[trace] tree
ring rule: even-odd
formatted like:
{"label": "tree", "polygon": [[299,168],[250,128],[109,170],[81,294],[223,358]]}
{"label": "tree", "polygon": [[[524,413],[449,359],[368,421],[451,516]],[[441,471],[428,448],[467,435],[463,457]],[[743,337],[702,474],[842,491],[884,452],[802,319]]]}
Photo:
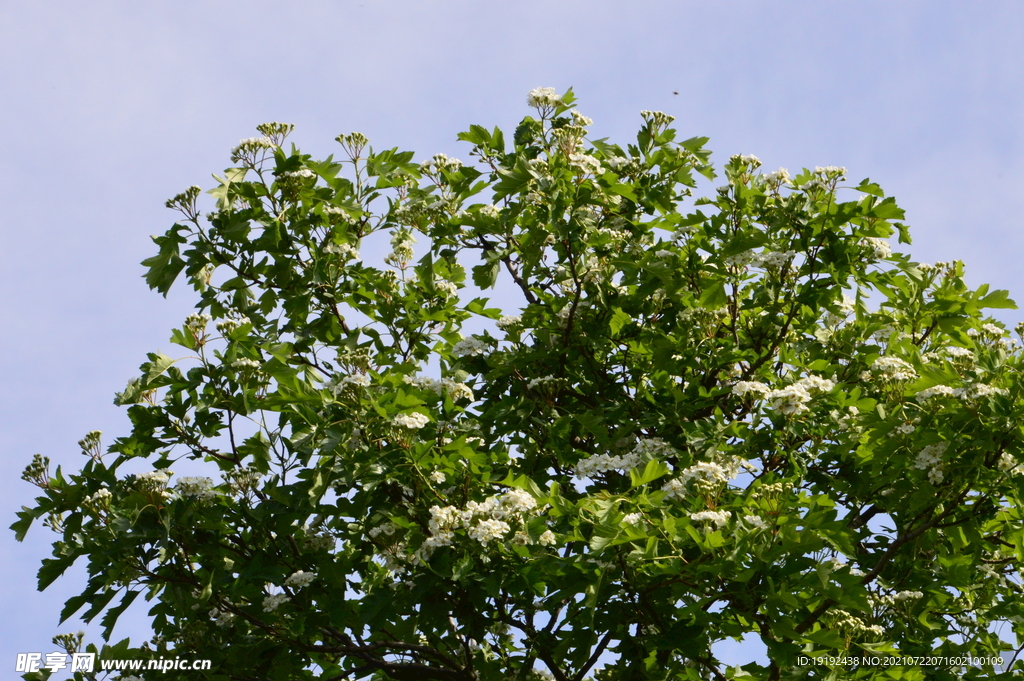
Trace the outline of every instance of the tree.
{"label": "tree", "polygon": [[[1005,292],[965,286],[962,262],[923,265],[890,250],[889,236],[910,243],[901,208],[870,180],[848,186],[843,168],[763,173],[755,156],[733,156],[723,168],[726,182],[709,198],[692,198],[696,175],[715,177],[704,137],[677,142],[670,115],[645,111],[636,142],[625,147],[586,137],[589,120],[575,109],[572,92],[531,91],[532,108],[508,145],[501,130],[472,126],[458,137],[472,146],[475,167],[440,154],[418,165],[410,152],[373,150],[359,133],[338,136],[344,160],[316,160],[283,143],[292,126],[272,123],[239,144],[212,194],[217,208],[203,217],[196,186],[167,202],[184,217],[156,242],[146,281],[162,294],[184,273],[198,294],[197,310],[170,338],[189,353],[179,360],[154,352],[115,402],[126,406],[133,430],[104,450],[95,432],[79,443],[88,459],[79,472],[51,474],[39,455],[24,476],[43,490],[14,526],[20,540],[37,517],[61,535],[38,575],[42,590],[79,558],[88,559],[89,584],[61,613],[102,619],[107,639],[120,612],[144,592],[157,639],[139,648],[124,641],[103,654],[211,658],[210,679],[722,679],[849,678],[999,678],[991,661],[1006,647],[990,626],[1004,621],[1024,637],[1019,564],[1024,552],[1020,505],[1023,405],[1020,346],[982,309],[1015,307]],[[728,667],[711,652],[714,642],[745,636],[763,641],[771,664]],[[479,289],[499,288],[518,308],[502,311],[471,295],[464,264]],[[211,477],[174,477],[183,459],[207,465]],[[378,267],[360,260],[390,237],[391,249]],[[894,677],[885,656],[909,656]]]}

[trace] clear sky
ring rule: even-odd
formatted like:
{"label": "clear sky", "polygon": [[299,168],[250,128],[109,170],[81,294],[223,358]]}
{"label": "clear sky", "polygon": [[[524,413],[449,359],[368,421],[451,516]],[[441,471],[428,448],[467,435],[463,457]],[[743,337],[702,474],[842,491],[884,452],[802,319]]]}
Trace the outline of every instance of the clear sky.
{"label": "clear sky", "polygon": [[[642,108],[670,112],[683,136],[707,135],[719,165],[733,153],[756,154],[768,169],[842,164],[854,181],[869,176],[904,206],[916,242],[908,250],[921,262],[962,258],[972,284],[990,283],[1024,301],[1022,194],[1024,183],[1024,3],[920,1],[680,1],[387,1],[219,2],[5,0],[0,6],[0,279],[5,323],[0,328],[0,517],[5,528],[35,491],[19,474],[37,451],[70,469],[85,463],[75,444],[88,430],[103,430],[106,442],[128,430],[125,414],[110,402],[150,351],[167,347],[170,327],[182,323],[193,302],[184,286],[165,300],[145,287],[139,262],[155,252],[148,236],[164,232],[175,219],[162,202],[191,184],[211,187],[210,175],[229,165],[229,149],[267,120],[295,123],[292,140],[313,154],[334,153],[336,134],[360,130],[379,148],[398,146],[416,151],[420,159],[439,152],[469,160],[456,134],[472,123],[510,128],[528,111],[524,96],[533,87],[575,88],[582,112],[595,120],[592,136],[624,141],[636,133]],[[51,636],[81,627],[77,622],[56,626],[62,601],[80,588],[82,570],[72,571],[43,595],[35,592],[35,572],[55,535],[37,525],[21,545],[8,530],[0,534],[0,668],[12,675],[16,652],[51,652]],[[124,634],[140,630],[138,615],[127,620]],[[1000,319],[1015,323],[1024,313],[1007,310]]]}

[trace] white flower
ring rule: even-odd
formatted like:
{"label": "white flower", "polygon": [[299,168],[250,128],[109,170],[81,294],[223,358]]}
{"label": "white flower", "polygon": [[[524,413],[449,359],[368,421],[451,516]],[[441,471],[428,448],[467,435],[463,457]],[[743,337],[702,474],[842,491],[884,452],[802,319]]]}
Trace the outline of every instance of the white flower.
{"label": "white flower", "polygon": [[483,519],[476,524],[468,528],[467,532],[469,536],[484,545],[492,541],[503,538],[511,529],[508,523],[501,520],[493,519]]}
{"label": "white flower", "polygon": [[230,625],[235,618],[235,614],[229,611],[216,608],[209,610],[209,616],[214,619],[215,624],[220,627],[225,627]]}
{"label": "white flower", "polygon": [[708,522],[713,523],[716,529],[720,529],[727,524],[732,515],[727,511],[701,511],[703,512],[691,513],[689,515],[690,519],[699,522]]}
{"label": "white flower", "polygon": [[956,391],[948,386],[942,385],[937,385],[932,387],[919,391],[915,397],[916,402],[923,403],[935,397],[952,397]]}
{"label": "white flower", "polygon": [[635,525],[639,523],[642,519],[642,514],[638,513],[631,513],[624,516],[621,522],[626,525]]}
{"label": "white flower", "polygon": [[336,244],[332,242],[323,247],[323,252],[338,255],[344,261],[352,260],[353,261],[359,261],[361,258],[359,251],[349,244]]}
{"label": "white flower", "polygon": [[557,93],[555,89],[551,87],[544,87],[540,88],[535,88],[528,93],[527,104],[532,107],[539,108],[554,107],[562,103],[561,97]]}
{"label": "white flower", "polygon": [[547,530],[539,536],[538,541],[539,544],[547,546],[557,544],[557,539],[553,532],[549,530]]}
{"label": "white flower", "polygon": [[660,259],[668,259],[672,258],[675,254],[671,251],[665,250],[658,250],[655,254],[656,257]]}
{"label": "white flower", "polygon": [[262,363],[256,360],[246,358],[242,358],[232,362],[231,366],[238,369],[247,370],[258,370],[262,368]]}
{"label": "white flower", "polygon": [[917,377],[916,371],[909,363],[897,357],[889,356],[884,356],[875,360],[871,366],[871,372],[886,380],[901,381],[908,381]]}
{"label": "white flower", "polygon": [[743,519],[747,524],[756,529],[762,529],[767,527],[767,523],[764,519],[759,516],[755,515],[745,515]]}
{"label": "white flower", "polygon": [[473,336],[458,341],[453,348],[452,353],[455,357],[461,357],[478,355],[482,355],[488,350],[489,344],[487,340]]}
{"label": "white flower", "polygon": [[787,185],[790,183],[791,177],[787,169],[781,167],[776,171],[768,173],[763,175],[764,179],[770,184],[779,185]]}
{"label": "white flower", "polygon": [[811,395],[803,385],[798,382],[784,388],[768,392],[765,398],[770,401],[769,408],[787,415],[795,415],[808,411],[807,403],[811,400]]}
{"label": "white flower", "polygon": [[300,570],[295,572],[286,579],[284,583],[287,586],[292,586],[300,589],[307,586],[315,580],[316,576],[314,573]]}
{"label": "white flower", "polygon": [[284,178],[312,178],[317,175],[311,170],[307,168],[302,168],[294,171],[288,171],[281,173],[279,177]]}
{"label": "white flower", "polygon": [[498,320],[496,324],[500,329],[507,330],[513,328],[520,327],[522,324],[522,317],[518,315],[513,315],[511,316],[503,316]]}
{"label": "white flower", "polygon": [[973,359],[973,352],[969,349],[957,346],[948,346],[942,349],[950,358],[968,360]]}
{"label": "white flower", "polygon": [[1009,452],[1003,452],[1000,457],[997,463],[998,470],[1005,472],[1013,470],[1017,467],[1017,461]]}
{"label": "white flower", "polygon": [[738,381],[733,387],[732,393],[739,396],[745,395],[749,393],[753,393],[758,396],[763,396],[769,391],[769,387],[763,383],[756,381]]}
{"label": "white flower", "polygon": [[598,159],[590,155],[581,153],[573,153],[569,155],[569,165],[584,174],[598,175],[604,172]]}
{"label": "white flower", "polygon": [[284,603],[290,601],[290,597],[283,594],[274,594],[265,597],[263,601],[263,611],[268,613],[274,611]]}
{"label": "white flower", "polygon": [[431,479],[434,483],[439,484],[446,482],[446,474],[440,471],[435,471],[430,474]]}
{"label": "white flower", "polygon": [[892,254],[889,243],[885,240],[880,238],[868,237],[861,240],[861,245],[871,251],[874,258],[879,260],[889,258]]}
{"label": "white flower", "polygon": [[182,477],[177,481],[176,488],[179,494],[183,497],[193,497],[201,501],[213,501],[217,496],[216,492],[211,489],[213,485],[213,480],[207,477]]}
{"label": "white flower", "polygon": [[914,600],[923,598],[924,594],[919,591],[901,591],[891,595],[894,601]]}
{"label": "white flower", "polygon": [[398,414],[392,419],[392,423],[397,426],[410,429],[421,429],[429,423],[429,418],[421,413],[415,412],[407,414]]}

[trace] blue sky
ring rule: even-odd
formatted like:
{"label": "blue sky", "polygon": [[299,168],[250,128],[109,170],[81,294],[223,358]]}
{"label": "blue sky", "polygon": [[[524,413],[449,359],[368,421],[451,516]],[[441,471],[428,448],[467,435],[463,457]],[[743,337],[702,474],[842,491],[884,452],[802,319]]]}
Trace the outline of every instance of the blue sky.
{"label": "blue sky", "polygon": [[[228,150],[263,121],[296,123],[293,141],[314,154],[333,153],[335,135],[355,130],[367,134],[375,146],[412,148],[421,159],[438,152],[468,159],[455,134],[474,123],[511,128],[527,111],[525,94],[537,86],[575,87],[582,112],[594,119],[593,136],[623,141],[635,134],[642,108],[670,112],[683,136],[707,135],[719,164],[735,153],[757,154],[768,169],[843,164],[854,181],[870,176],[901,202],[916,240],[910,251],[921,262],[961,258],[972,284],[990,283],[1023,297],[1021,191],[1024,181],[1024,4],[1013,2],[716,2],[469,2],[200,2],[187,1],[61,3],[8,0],[0,5],[0,281],[6,322],[0,330],[0,452],[0,513],[5,528],[34,491],[19,475],[36,451],[72,469],[84,463],[75,443],[90,429],[104,430],[107,441],[127,430],[125,415],[110,401],[150,351],[166,347],[169,330],[186,316],[193,302],[184,287],[165,300],[145,287],[139,262],[154,252],[148,236],[164,232],[175,219],[162,202],[191,184],[211,187],[210,174],[229,165]],[[23,545],[0,533],[0,669],[14,664],[15,652],[51,651],[50,638],[79,624],[56,625],[59,608],[81,583],[76,571],[43,594],[35,592],[34,574],[54,535],[37,525]],[[1011,310],[1000,317],[1014,323],[1022,316]]]}

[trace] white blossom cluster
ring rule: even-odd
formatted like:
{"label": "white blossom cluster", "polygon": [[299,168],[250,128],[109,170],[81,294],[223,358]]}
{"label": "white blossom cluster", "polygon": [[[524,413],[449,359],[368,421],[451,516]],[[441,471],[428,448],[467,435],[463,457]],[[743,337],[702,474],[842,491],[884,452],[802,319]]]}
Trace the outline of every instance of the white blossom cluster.
{"label": "white blossom cluster", "polygon": [[926,446],[919,452],[915,460],[914,467],[920,470],[927,470],[929,482],[933,484],[939,484],[944,479],[944,472],[942,466],[942,456],[948,447],[948,443],[944,442],[938,442]]}
{"label": "white blossom cluster", "polygon": [[955,395],[955,390],[949,386],[943,385],[936,385],[919,391],[915,396],[915,400],[920,403],[924,403],[936,397],[951,397]]}
{"label": "white blossom cluster", "polygon": [[404,376],[403,382],[424,390],[428,390],[439,396],[446,393],[455,401],[466,400],[472,401],[475,398],[471,388],[464,383],[458,382],[445,378],[438,380],[430,377],[418,375],[413,376]]}
{"label": "white blossom cluster", "polygon": [[413,412],[406,414],[399,414],[392,418],[392,423],[396,426],[413,430],[421,429],[429,423],[429,417],[418,412]]}
{"label": "white blossom cluster", "polygon": [[808,375],[790,385],[780,389],[769,391],[764,397],[769,403],[768,408],[787,415],[796,415],[809,410],[808,404],[812,397],[812,393],[823,393],[830,392],[834,387],[833,381],[814,375]]}
{"label": "white blossom cluster", "polygon": [[603,169],[598,159],[588,154],[582,153],[571,153],[568,158],[570,167],[574,168],[583,174],[598,175],[602,173]]}
{"label": "white blossom cluster", "polygon": [[434,283],[434,287],[436,291],[446,298],[456,297],[458,291],[458,286],[453,282],[442,280],[436,280]]}
{"label": "white blossom cluster", "polygon": [[503,330],[507,330],[520,327],[522,326],[522,317],[519,315],[511,315],[507,316],[502,316],[496,323],[497,327]]}
{"label": "white blossom cluster", "polygon": [[835,609],[830,612],[830,618],[836,628],[847,631],[853,634],[861,634],[868,633],[876,635],[881,635],[885,633],[884,628],[879,625],[874,625],[868,626],[862,619],[857,617],[842,609]]}
{"label": "white blossom cluster", "polygon": [[104,508],[109,506],[112,495],[111,491],[107,487],[102,487],[83,501],[84,505],[89,506],[95,509]]}
{"label": "white blossom cluster", "polygon": [[268,613],[276,611],[281,605],[291,600],[290,597],[284,594],[273,594],[266,596],[263,600],[263,611]]}
{"label": "white blossom cluster", "polygon": [[559,379],[554,376],[549,375],[549,376],[538,377],[530,380],[527,384],[528,389],[533,389],[545,384],[554,382]]}
{"label": "white blossom cluster", "polygon": [[453,348],[452,353],[455,357],[460,357],[483,355],[488,351],[490,344],[487,340],[476,336],[471,336],[457,342]]}
{"label": "white blossom cluster", "polygon": [[493,204],[483,205],[479,210],[480,214],[485,217],[494,219],[500,217],[500,209]]}
{"label": "white blossom cluster", "polygon": [[[460,528],[465,530],[470,538],[485,546],[494,541],[504,539],[512,529],[512,523],[522,523],[525,515],[537,508],[536,500],[527,492],[516,487],[502,494],[490,497],[482,502],[470,501],[463,510],[454,506],[443,507],[436,505],[430,508],[431,517],[427,525],[431,534],[418,549],[414,558],[415,562],[428,560],[437,547],[451,545],[454,539],[454,531]],[[521,532],[516,535],[520,544],[530,543],[518,535],[525,534]],[[539,539],[541,544],[546,544],[547,540],[543,534]]]}
{"label": "white blossom cluster", "polygon": [[307,179],[316,177],[316,173],[308,168],[301,168],[297,170],[282,172],[278,177],[285,179]]}
{"label": "white blossom cluster", "polygon": [[762,164],[759,158],[754,155],[741,155],[737,154],[730,157],[730,161],[738,161],[744,165],[748,165],[754,168],[760,167]]}
{"label": "white blossom cluster", "polygon": [[459,159],[451,158],[442,153],[438,153],[428,160],[421,164],[421,170],[427,174],[435,174],[444,171],[453,172],[461,168],[463,164]]}
{"label": "white blossom cluster", "polygon": [[754,396],[765,396],[770,390],[769,386],[761,382],[755,381],[738,381],[733,387],[732,393],[741,397],[753,392]]}
{"label": "white blossom cluster", "polygon": [[315,573],[300,570],[295,572],[287,578],[284,583],[286,586],[290,586],[299,589],[306,587],[316,579]]}
{"label": "white blossom cluster", "polygon": [[339,244],[332,242],[323,247],[323,252],[339,256],[343,261],[359,261],[361,257],[359,250],[347,243]]}
{"label": "white blossom cluster", "polygon": [[367,387],[371,384],[371,380],[368,375],[359,373],[341,376],[336,374],[328,383],[328,387],[336,394],[341,390],[349,386]]}
{"label": "white blossom cluster", "polygon": [[966,401],[971,401],[995,395],[1004,395],[1008,392],[1004,389],[981,383],[969,383],[964,386],[954,390],[953,396]]}
{"label": "white blossom cluster", "polygon": [[236,162],[261,150],[274,148],[276,146],[269,136],[262,136],[260,137],[254,137],[243,139],[235,146],[231,152],[232,161]]}
{"label": "white blossom cluster", "polygon": [[[709,511],[689,513],[689,519],[699,522],[708,522],[713,524],[716,529],[720,529],[728,523],[731,517],[730,511]],[[705,529],[706,530],[711,526],[706,526]]]}
{"label": "white blossom cluster", "polygon": [[819,166],[815,168],[815,173],[820,176],[830,179],[845,176],[847,171],[845,167],[830,165],[823,167]]}
{"label": "white blossom cluster", "polygon": [[557,93],[555,89],[550,87],[541,87],[533,89],[528,93],[527,102],[529,106],[536,108],[550,108],[558,106],[562,103],[561,97]]}
{"label": "white blossom cluster", "polygon": [[232,362],[231,366],[237,369],[246,370],[258,370],[262,368],[262,363],[257,360],[246,358],[241,358]]}
{"label": "white blossom cluster", "polygon": [[415,237],[406,229],[401,229],[396,231],[391,240],[392,250],[384,259],[385,263],[398,267],[403,267],[409,263],[414,255],[414,245],[416,241]]}
{"label": "white blossom cluster", "polygon": [[786,168],[780,168],[776,171],[763,174],[764,180],[771,185],[778,186],[790,184],[791,178],[790,174]]}
{"label": "white blossom cluster", "polygon": [[151,491],[163,491],[170,479],[173,475],[173,471],[167,470],[157,470],[136,476],[136,483],[140,488]]}
{"label": "white blossom cluster", "polygon": [[308,525],[304,525],[302,529],[304,536],[304,546],[306,550],[314,552],[324,550],[330,550],[334,549],[336,545],[336,541],[335,537],[325,531],[320,533]]}
{"label": "white blossom cluster", "polygon": [[181,497],[191,497],[203,502],[214,501],[217,497],[217,493],[212,489],[213,485],[213,480],[207,477],[183,477],[178,480],[175,488]]}
{"label": "white blossom cluster", "polygon": [[1003,452],[997,462],[997,467],[1000,471],[1020,473],[1016,459],[1008,452]]}
{"label": "white blossom cluster", "polygon": [[195,313],[188,316],[185,321],[185,327],[192,333],[196,335],[202,334],[205,330],[212,318],[209,314],[202,313],[204,314]]}
{"label": "white blossom cluster", "polygon": [[645,457],[662,458],[674,454],[676,450],[659,438],[641,439],[632,451],[622,455],[598,454],[579,461],[575,469],[575,476],[580,479],[590,477],[596,474],[611,471],[617,471],[626,472],[640,464]]}
{"label": "white blossom cluster", "polygon": [[754,529],[763,529],[767,527],[767,522],[759,516],[749,514],[744,516],[743,520]]}
{"label": "white blossom cluster", "polygon": [[865,248],[870,251],[874,258],[880,260],[889,258],[892,254],[891,248],[888,242],[884,239],[872,237],[868,237],[861,240],[861,245]]}
{"label": "white blossom cluster", "polygon": [[916,371],[909,363],[902,359],[892,356],[884,356],[876,359],[872,364],[867,378],[862,373],[862,380],[869,380],[871,376],[876,376],[884,380],[899,381],[907,381],[912,380],[917,377]]}
{"label": "white blossom cluster", "polygon": [[954,361],[961,361],[967,363],[974,361],[974,353],[969,349],[957,346],[947,346],[942,349],[943,353]]}
{"label": "white blossom cluster", "polygon": [[635,525],[640,523],[642,519],[642,514],[637,512],[625,514],[621,522],[626,525]]}
{"label": "white blossom cluster", "polygon": [[231,317],[218,321],[216,325],[217,330],[223,335],[229,334],[236,329],[252,322],[247,316],[239,316],[237,317]]}
{"label": "white blossom cluster", "polygon": [[372,538],[375,539],[381,535],[392,536],[399,528],[393,521],[387,521],[386,522],[370,529],[367,534]]}
{"label": "white blossom cluster", "polygon": [[230,625],[236,617],[235,614],[225,609],[219,608],[214,608],[209,611],[209,616],[213,619],[215,624],[220,627],[225,627]]}

